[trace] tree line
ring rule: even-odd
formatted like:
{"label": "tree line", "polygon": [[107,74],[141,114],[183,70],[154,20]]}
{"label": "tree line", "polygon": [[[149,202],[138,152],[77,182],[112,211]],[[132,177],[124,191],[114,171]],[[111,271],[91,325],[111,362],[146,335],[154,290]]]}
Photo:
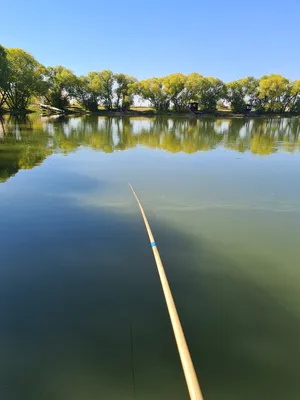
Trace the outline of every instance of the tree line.
{"label": "tree line", "polygon": [[109,70],[89,73],[85,76],[77,76],[69,69],[62,66],[46,67],[41,64],[30,54],[21,49],[11,48],[5,48],[0,45],[0,109],[5,106],[12,111],[22,111],[27,109],[33,98],[42,98],[43,103],[62,109],[66,108],[73,99],[87,111],[96,112],[101,105],[108,110],[128,110],[133,106],[137,96],[146,101],[158,112],[188,112],[190,102],[197,102],[201,111],[214,113],[217,109],[218,105],[227,102],[233,113],[245,113],[249,104],[253,107],[256,112],[267,113],[282,113],[287,112],[300,113],[300,80],[291,81],[279,74],[266,75],[260,78],[249,77],[226,83],[216,77],[206,77],[198,73],[192,73],[187,75],[180,73],[171,74],[165,77],[156,77],[138,81],[135,77],[120,73],[114,73]]}

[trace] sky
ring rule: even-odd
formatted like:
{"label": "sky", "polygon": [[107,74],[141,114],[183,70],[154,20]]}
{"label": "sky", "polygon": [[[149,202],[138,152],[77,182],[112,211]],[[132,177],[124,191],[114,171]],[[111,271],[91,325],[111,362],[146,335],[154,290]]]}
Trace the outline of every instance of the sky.
{"label": "sky", "polygon": [[279,73],[291,79],[300,79],[300,22],[300,0],[255,0],[249,1],[227,0],[186,0],[182,1],[154,0],[147,2],[140,0],[88,0],[84,1],[56,0],[1,0],[0,44],[6,47],[18,47],[30,52],[37,60],[46,66],[63,65],[79,75],[104,69],[126,73],[141,79],[178,72],[187,73],[198,72],[205,76],[216,76],[226,82],[247,76],[259,77],[266,74]]}

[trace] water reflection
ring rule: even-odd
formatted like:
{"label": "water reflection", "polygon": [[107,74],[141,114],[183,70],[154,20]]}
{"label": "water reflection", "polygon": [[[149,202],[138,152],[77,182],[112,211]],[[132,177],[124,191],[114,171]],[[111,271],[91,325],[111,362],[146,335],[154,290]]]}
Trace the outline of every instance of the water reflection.
{"label": "water reflection", "polygon": [[57,151],[69,153],[81,146],[87,146],[93,149],[107,153],[134,148],[139,145],[155,149],[161,149],[172,153],[183,152],[190,154],[200,151],[206,151],[221,147],[240,152],[245,152],[249,151],[254,154],[267,155],[280,151],[286,151],[292,153],[299,151],[300,142],[299,138],[300,126],[299,118],[283,119],[202,119],[138,118],[120,117],[108,118],[88,116],[77,118],[42,118],[35,116],[18,118],[9,117],[0,119],[0,180],[4,181],[20,169],[31,168],[40,163],[50,154]]}
{"label": "water reflection", "polygon": [[[278,157],[280,151],[296,152],[299,148],[299,120],[157,119],[99,118],[95,117],[47,119],[32,116],[24,119],[2,119],[0,126],[0,178],[4,181],[21,169],[33,167],[55,152],[68,154],[83,146],[115,155],[109,156],[89,151],[79,151],[71,157],[54,157],[35,173],[20,175],[6,185],[0,185],[1,281],[1,325],[0,398],[29,400],[79,398],[125,400],[133,399],[129,325],[133,332],[137,398],[144,400],[162,399],[167,400],[186,399],[187,393],[159,281],[138,209],[127,187],[128,176],[140,194],[160,249],[206,399],[238,400],[245,399],[296,399],[299,392],[299,266],[299,186],[296,186],[300,157]],[[120,152],[139,146],[173,152],[193,153],[220,148],[250,153],[237,162],[237,152],[218,150],[205,156],[165,156],[164,152],[144,151]],[[252,154],[276,154],[261,163]]]}

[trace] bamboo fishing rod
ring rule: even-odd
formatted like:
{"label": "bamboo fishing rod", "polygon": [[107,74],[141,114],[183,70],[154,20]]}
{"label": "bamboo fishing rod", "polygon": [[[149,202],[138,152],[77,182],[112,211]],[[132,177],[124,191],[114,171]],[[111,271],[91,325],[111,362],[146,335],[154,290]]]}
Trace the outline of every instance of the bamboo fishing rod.
{"label": "bamboo fishing rod", "polygon": [[188,347],[180,321],[173,298],[171,291],[163,265],[148,221],[142,206],[130,182],[129,185],[136,200],[139,206],[150,241],[157,267],[159,275],[171,322],[180,358],[187,386],[191,400],[203,400],[203,398],[197,377]]}

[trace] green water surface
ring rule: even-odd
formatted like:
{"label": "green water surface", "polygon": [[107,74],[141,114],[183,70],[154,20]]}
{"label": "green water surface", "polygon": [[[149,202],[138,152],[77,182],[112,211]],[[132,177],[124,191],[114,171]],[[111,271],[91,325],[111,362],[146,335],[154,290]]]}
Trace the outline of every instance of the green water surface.
{"label": "green water surface", "polygon": [[300,400],[300,392],[300,123],[300,119],[167,119],[82,117],[48,118],[32,116],[25,119],[3,118],[0,124],[0,400],[187,400],[188,396],[152,253],[139,211],[127,183],[132,183],[145,209],[163,260],[204,395],[206,400]]}

